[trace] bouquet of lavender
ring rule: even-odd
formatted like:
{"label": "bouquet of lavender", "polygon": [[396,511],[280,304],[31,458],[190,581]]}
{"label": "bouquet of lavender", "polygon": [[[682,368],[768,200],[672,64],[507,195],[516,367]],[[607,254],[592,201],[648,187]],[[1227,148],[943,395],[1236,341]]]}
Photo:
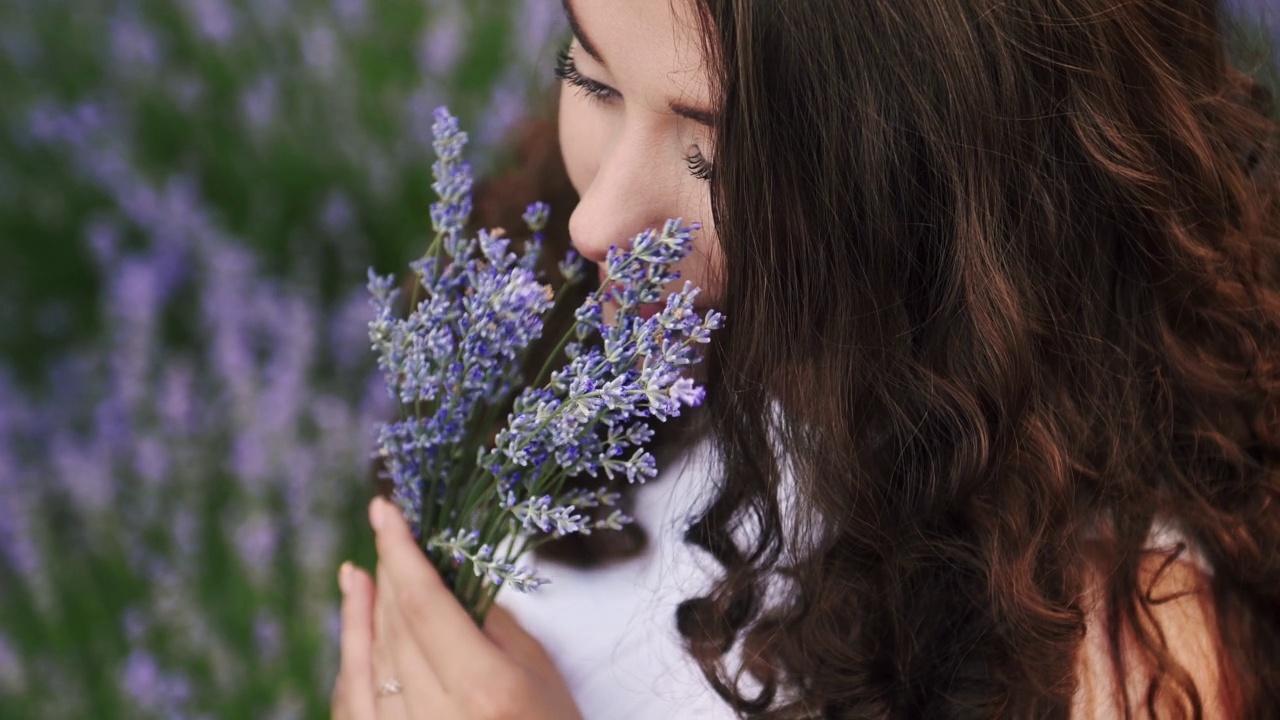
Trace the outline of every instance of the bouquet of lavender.
{"label": "bouquet of lavender", "polygon": [[[723,322],[719,312],[696,313],[693,302],[699,291],[687,282],[653,315],[640,308],[660,302],[663,287],[680,276],[672,267],[689,252],[696,225],[684,226],[676,219],[637,235],[626,248],[610,248],[601,287],[576,310],[574,324],[549,358],[564,352],[569,364],[552,372],[550,358],[527,384],[520,371],[527,349],[542,334],[544,317],[559,299],[534,271],[549,210],[542,202],[529,207],[524,217],[533,238],[519,254],[502,231],[482,231],[473,239],[462,234],[471,210],[470,166],[460,158],[468,138],[444,107],[434,113],[435,189],[441,199],[430,208],[436,236],[425,256],[411,264],[417,278],[407,318],[397,318],[395,280],[370,273],[369,287],[377,314],[368,327],[388,391],[401,407],[400,419],[379,426],[378,449],[394,500],[405,513],[424,551],[479,622],[505,584],[527,592],[548,581],[517,563],[522,555],[547,540],[568,534],[620,528],[632,520],[616,508],[605,519],[589,520],[582,510],[616,505],[619,495],[604,484],[592,491],[565,488],[566,478],[582,474],[639,483],[657,474],[654,458],[644,447],[653,434],[645,419],[664,421],[701,402],[704,392],[684,372],[701,358],[697,350]],[[567,286],[582,279],[584,262],[571,251],[559,267]],[[616,319],[606,323],[602,306],[611,300],[617,307]],[[498,415],[510,403],[505,427],[497,428]]]}

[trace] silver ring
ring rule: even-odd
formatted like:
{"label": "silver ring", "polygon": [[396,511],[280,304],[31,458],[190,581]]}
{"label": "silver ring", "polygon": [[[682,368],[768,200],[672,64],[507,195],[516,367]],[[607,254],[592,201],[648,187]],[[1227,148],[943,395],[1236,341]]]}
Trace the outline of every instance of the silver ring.
{"label": "silver ring", "polygon": [[377,694],[381,697],[386,697],[400,693],[403,689],[402,683],[395,678],[389,678],[380,685],[377,690]]}

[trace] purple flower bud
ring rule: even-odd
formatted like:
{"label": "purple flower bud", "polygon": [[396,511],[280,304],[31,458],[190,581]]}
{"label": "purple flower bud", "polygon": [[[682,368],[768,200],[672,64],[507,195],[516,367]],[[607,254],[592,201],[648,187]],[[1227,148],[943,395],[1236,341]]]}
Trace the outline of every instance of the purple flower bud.
{"label": "purple flower bud", "polygon": [[254,621],[254,640],[257,656],[267,663],[271,663],[278,659],[283,649],[284,635],[280,622],[265,611],[261,610],[257,614]]}
{"label": "purple flower bud", "polygon": [[276,117],[279,93],[277,79],[272,75],[264,75],[258,79],[241,94],[239,102],[241,116],[246,126],[253,132],[260,132],[272,125]]}
{"label": "purple flower bud", "polygon": [[145,713],[165,713],[172,717],[185,714],[185,707],[193,694],[190,682],[183,676],[163,670],[154,656],[143,650],[135,649],[129,656],[120,673],[120,683],[123,694]]}
{"label": "purple flower bud", "polygon": [[27,682],[26,674],[22,659],[17,650],[3,633],[0,633],[0,697],[5,694],[14,695],[20,693],[25,689]]}
{"label": "purple flower bud", "polygon": [[459,11],[446,9],[438,12],[437,16],[433,18],[430,28],[422,37],[418,47],[417,59],[420,71],[430,76],[443,76],[449,74],[461,54],[463,41],[466,37],[467,29],[463,24],[463,19]]}
{"label": "purple flower bud", "polygon": [[221,46],[225,45],[230,42],[235,32],[236,20],[232,9],[227,4],[225,0],[186,0],[188,11],[192,16],[191,20],[200,34],[215,44]]}
{"label": "purple flower bud", "polygon": [[346,29],[355,29],[361,26],[367,15],[367,0],[333,0],[332,5],[334,14]]}
{"label": "purple flower bud", "polygon": [[320,76],[326,78],[331,77],[336,64],[338,52],[337,39],[332,29],[325,25],[317,25],[306,31],[301,40],[302,52],[305,64]]}
{"label": "purple flower bud", "polygon": [[128,70],[143,68],[153,68],[160,64],[161,58],[160,44],[154,33],[138,17],[126,15],[118,15],[110,21],[111,51],[113,65]]}

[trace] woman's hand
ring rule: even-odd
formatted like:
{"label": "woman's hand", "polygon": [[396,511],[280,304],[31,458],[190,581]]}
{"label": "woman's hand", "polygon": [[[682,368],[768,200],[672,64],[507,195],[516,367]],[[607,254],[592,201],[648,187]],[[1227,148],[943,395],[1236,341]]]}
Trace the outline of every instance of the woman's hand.
{"label": "woman's hand", "polygon": [[581,717],[567,688],[542,646],[504,610],[496,605],[487,615],[483,632],[458,602],[416,544],[399,509],[379,497],[370,504],[370,521],[375,531],[379,559],[376,584],[368,574],[346,562],[338,573],[343,593],[341,651],[341,669],[333,692],[332,717],[336,720],[573,720]]}

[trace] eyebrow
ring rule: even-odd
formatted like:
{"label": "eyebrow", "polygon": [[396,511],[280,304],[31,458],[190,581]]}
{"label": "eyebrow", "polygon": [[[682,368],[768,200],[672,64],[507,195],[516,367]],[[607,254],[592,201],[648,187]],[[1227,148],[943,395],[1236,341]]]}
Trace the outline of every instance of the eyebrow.
{"label": "eyebrow", "polygon": [[673,113],[677,115],[714,129],[715,125],[715,117],[714,113],[704,109],[694,107],[680,103],[670,103],[669,107]]}
{"label": "eyebrow", "polygon": [[[602,65],[607,65],[603,59],[600,52],[587,36],[573,9],[572,0],[561,0],[563,8],[571,30],[585,52]],[[710,111],[681,103],[670,103],[669,108],[675,114],[703,125],[709,128],[715,128],[715,114]]]}
{"label": "eyebrow", "polygon": [[594,59],[604,65],[606,65],[600,53],[591,41],[587,37],[574,11],[570,0],[562,0],[562,5],[572,32],[579,42],[583,49]]}

